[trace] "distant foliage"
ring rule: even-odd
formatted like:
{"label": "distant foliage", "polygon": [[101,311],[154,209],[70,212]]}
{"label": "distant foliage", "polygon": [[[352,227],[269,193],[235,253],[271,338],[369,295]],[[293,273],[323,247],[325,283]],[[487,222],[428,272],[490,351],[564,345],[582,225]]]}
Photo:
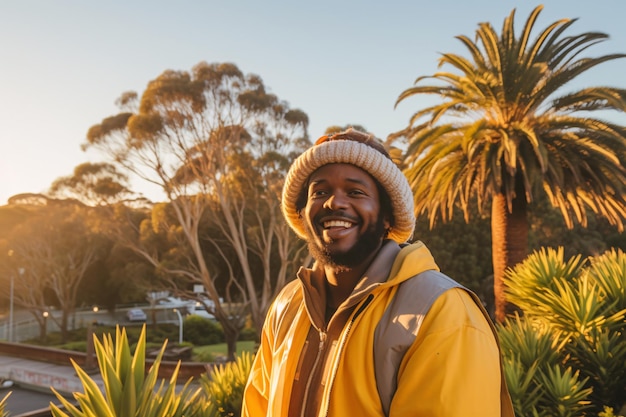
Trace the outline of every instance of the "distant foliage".
{"label": "distant foliage", "polygon": [[424,242],[432,253],[437,264],[444,273],[476,293],[493,316],[494,305],[493,274],[490,217],[480,217],[476,212],[471,221],[467,224],[459,210],[448,222],[437,222],[431,230],[427,218],[424,214],[418,217],[414,234],[414,240],[419,240]]}
{"label": "distant foliage", "polygon": [[[472,213],[470,222],[466,223],[459,209],[450,221],[436,223],[431,230],[428,221],[425,215],[418,216],[414,239],[423,241],[429,248],[442,271],[454,279],[478,294],[489,310],[493,313],[493,275],[490,216],[480,216],[476,211]],[[553,208],[545,198],[538,198],[529,213],[529,222],[531,226],[529,237],[530,251],[539,250],[543,247],[557,247],[568,243],[563,249],[565,257],[572,257],[580,253],[583,257],[600,255],[612,247],[626,251],[626,233],[620,233],[604,219],[589,213],[587,228],[576,224],[573,229],[569,229],[557,209]]]}

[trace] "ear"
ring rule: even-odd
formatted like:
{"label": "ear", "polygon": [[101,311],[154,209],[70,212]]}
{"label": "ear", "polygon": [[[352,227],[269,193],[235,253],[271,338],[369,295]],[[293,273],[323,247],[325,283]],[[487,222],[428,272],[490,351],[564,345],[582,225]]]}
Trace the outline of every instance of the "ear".
{"label": "ear", "polygon": [[383,223],[385,231],[385,237],[386,239],[388,235],[392,228],[390,220],[388,215],[385,215],[383,218]]}

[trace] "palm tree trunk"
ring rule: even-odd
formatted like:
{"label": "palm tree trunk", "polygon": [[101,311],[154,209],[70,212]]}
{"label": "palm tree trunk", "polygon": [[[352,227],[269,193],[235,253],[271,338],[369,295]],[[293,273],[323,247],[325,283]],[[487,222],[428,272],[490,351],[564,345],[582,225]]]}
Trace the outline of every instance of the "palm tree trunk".
{"label": "palm tree trunk", "polygon": [[505,285],[503,280],[506,269],[514,266],[524,260],[527,255],[528,247],[528,225],[526,201],[523,192],[513,200],[512,212],[509,212],[505,194],[495,194],[492,203],[491,225],[492,233],[492,258],[494,273],[495,318],[497,322],[502,323],[507,315],[517,311],[514,305],[507,303],[505,295]]}

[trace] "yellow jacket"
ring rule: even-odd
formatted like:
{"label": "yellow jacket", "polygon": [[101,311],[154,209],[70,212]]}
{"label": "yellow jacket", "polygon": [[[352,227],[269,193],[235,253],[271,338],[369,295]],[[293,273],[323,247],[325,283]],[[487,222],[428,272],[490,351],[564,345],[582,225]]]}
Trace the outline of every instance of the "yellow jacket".
{"label": "yellow jacket", "polygon": [[242,417],[348,416],[435,417],[513,417],[510,398],[502,377],[500,353],[493,326],[475,296],[441,273],[427,248],[420,242],[401,249],[395,242],[387,241],[351,295],[326,323],[324,316],[325,299],[322,270],[315,265],[312,269],[301,269],[296,280],[285,287],[269,310],[262,334],[262,338],[244,394]]}

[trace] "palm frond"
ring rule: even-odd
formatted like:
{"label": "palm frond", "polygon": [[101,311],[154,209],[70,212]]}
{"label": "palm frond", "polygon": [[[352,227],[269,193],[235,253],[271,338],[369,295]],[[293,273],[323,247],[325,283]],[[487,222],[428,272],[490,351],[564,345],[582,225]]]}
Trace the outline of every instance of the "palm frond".
{"label": "palm frond", "polygon": [[[583,59],[580,54],[608,37],[601,32],[590,32],[568,36],[564,35],[577,19],[560,19],[548,25],[531,41],[535,26],[543,7],[539,5],[530,13],[519,36],[514,33],[515,9],[504,21],[499,35],[489,23],[479,23],[475,41],[464,35],[456,36],[470,54],[468,58],[455,54],[442,54],[439,65],[452,67],[455,72],[439,72],[429,77],[418,77],[414,86],[403,91],[395,105],[412,96],[427,94],[441,97],[442,102],[419,110],[411,117],[409,127],[402,132],[408,143],[403,165],[415,192],[416,211],[429,210],[432,224],[440,214],[445,220],[455,203],[463,207],[474,198],[482,207],[492,193],[504,193],[510,208],[515,198],[524,198],[531,203],[535,192],[546,192],[554,205],[560,209],[567,224],[586,223],[586,210],[590,208],[608,217],[613,224],[621,225],[622,208],[626,202],[619,197],[626,179],[626,130],[586,115],[575,118],[577,112],[600,110],[626,111],[626,90],[609,87],[589,87],[560,96],[556,95],[566,84],[588,70],[603,63],[625,57],[625,53]],[[516,177],[522,180],[525,194],[518,194]],[[419,185],[425,180],[438,185],[429,187]],[[609,188],[613,191],[602,204],[603,195]],[[440,201],[423,203],[427,198]],[[446,153],[454,153],[454,157],[447,157]],[[437,175],[445,177],[436,182]],[[445,146],[434,146],[439,141]]]}

